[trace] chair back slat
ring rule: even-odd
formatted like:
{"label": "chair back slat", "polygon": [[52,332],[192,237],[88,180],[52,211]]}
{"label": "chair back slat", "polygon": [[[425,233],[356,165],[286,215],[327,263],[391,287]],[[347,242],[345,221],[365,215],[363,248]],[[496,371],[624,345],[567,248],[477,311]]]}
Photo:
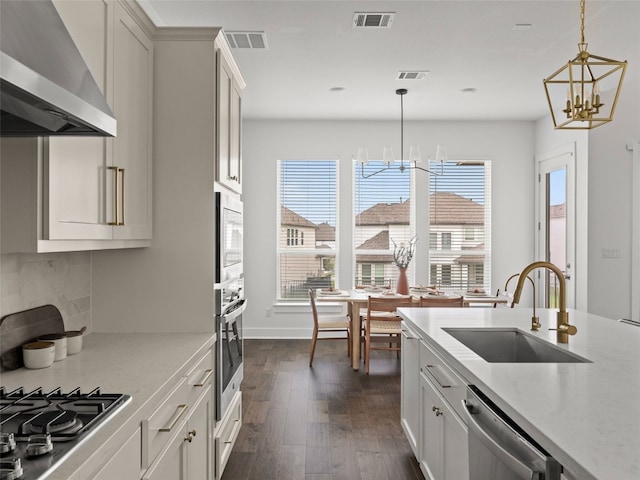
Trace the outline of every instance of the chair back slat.
{"label": "chair back slat", "polygon": [[453,308],[458,307],[464,307],[464,297],[459,296],[457,297],[420,297],[419,304],[420,307],[449,307]]}

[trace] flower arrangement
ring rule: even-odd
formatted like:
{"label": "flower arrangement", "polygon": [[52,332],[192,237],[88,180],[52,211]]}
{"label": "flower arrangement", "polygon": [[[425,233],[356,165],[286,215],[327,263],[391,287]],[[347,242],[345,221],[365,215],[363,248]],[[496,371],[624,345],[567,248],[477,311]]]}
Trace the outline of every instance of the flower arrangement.
{"label": "flower arrangement", "polygon": [[409,242],[408,247],[402,242],[398,246],[392,238],[391,240],[394,246],[394,261],[397,267],[404,269],[408,267],[415,251],[415,245],[417,241],[417,237],[415,235]]}

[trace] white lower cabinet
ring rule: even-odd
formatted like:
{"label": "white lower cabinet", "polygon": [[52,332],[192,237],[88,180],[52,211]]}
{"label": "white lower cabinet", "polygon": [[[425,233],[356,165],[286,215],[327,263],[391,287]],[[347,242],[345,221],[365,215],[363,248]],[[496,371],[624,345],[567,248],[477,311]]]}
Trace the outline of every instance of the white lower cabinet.
{"label": "white lower cabinet", "polygon": [[407,325],[403,323],[402,327],[401,348],[402,355],[401,364],[401,424],[407,438],[414,454],[418,459],[420,447],[419,443],[420,437],[420,377],[419,373],[420,363],[419,353],[420,341],[418,336]]}
{"label": "white lower cabinet", "polygon": [[140,478],[141,464],[141,452],[140,448],[141,442],[141,430],[139,427],[132,436],[127,440],[113,457],[109,461],[97,474],[92,480],[135,479]]}
{"label": "white lower cabinet", "polygon": [[422,411],[420,468],[427,479],[436,480],[465,480],[469,478],[468,471],[468,447],[466,426],[453,410],[449,406],[448,402],[440,395],[424,374],[420,374]]}
{"label": "white lower cabinet", "polygon": [[466,384],[440,357],[405,324],[403,324],[402,369],[402,391],[401,408],[402,426],[419,463],[426,480],[468,480],[469,474],[467,428],[461,417],[462,401],[466,396]]}
{"label": "white lower cabinet", "polygon": [[216,426],[215,433],[215,461],[217,476],[216,478],[220,479],[230,455],[240,430],[242,423],[242,400],[241,391],[238,391],[233,398],[228,409],[223,418]]}
{"label": "white lower cabinet", "polygon": [[175,431],[143,476],[143,480],[182,480],[207,479],[212,478],[211,451],[211,433],[212,425],[211,420],[212,406],[211,387],[207,387],[198,401],[193,407],[192,412],[185,415],[184,421],[177,420],[166,428],[175,427]]}

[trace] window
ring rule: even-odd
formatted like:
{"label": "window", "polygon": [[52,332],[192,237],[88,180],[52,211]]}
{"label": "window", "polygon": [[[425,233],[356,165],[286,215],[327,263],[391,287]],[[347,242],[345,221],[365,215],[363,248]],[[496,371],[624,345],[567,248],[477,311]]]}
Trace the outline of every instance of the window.
{"label": "window", "polygon": [[443,232],[442,235],[442,250],[451,250],[452,244],[451,239],[451,235],[453,235],[449,232]]}
{"label": "window", "polygon": [[437,233],[433,232],[432,231],[429,235],[429,248],[434,250],[437,249]]}
{"label": "window", "polygon": [[278,252],[279,271],[278,288],[278,299],[291,301],[308,299],[307,289],[335,285],[336,247],[337,160],[280,160],[278,164],[279,231]]}
{"label": "window", "polygon": [[[390,169],[368,178],[362,178],[360,165],[354,164],[354,219],[353,246],[355,254],[354,283],[358,285],[385,285],[395,289],[398,275],[398,269],[393,260],[394,244],[409,243],[415,230],[410,199],[412,175],[409,171],[401,172],[396,168]],[[382,169],[386,165],[379,161],[370,161],[366,168],[367,172]],[[414,268],[412,262],[409,268]]]}
{"label": "window", "polygon": [[[429,203],[429,225],[430,239],[439,234],[441,239],[441,249],[430,240],[431,283],[436,283],[453,288],[464,289],[472,287],[490,289],[491,241],[490,235],[491,229],[491,193],[490,182],[491,174],[489,161],[477,161],[449,161],[444,164],[444,176],[430,176]],[[432,162],[431,168],[436,170],[440,167]],[[439,269],[440,277],[436,277]]]}

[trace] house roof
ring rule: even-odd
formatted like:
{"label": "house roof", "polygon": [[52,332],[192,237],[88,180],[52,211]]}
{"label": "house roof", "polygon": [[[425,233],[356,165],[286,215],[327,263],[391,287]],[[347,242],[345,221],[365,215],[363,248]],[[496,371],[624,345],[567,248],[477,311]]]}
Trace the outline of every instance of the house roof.
{"label": "house roof", "polygon": [[316,230],[316,241],[324,241],[322,242],[331,241],[335,241],[335,227],[331,226],[326,221],[317,225]]}
{"label": "house roof", "polygon": [[440,192],[430,195],[430,225],[482,225],[484,222],[484,206],[477,203],[472,200],[451,192]]}
{"label": "house roof", "polygon": [[[430,225],[484,225],[484,206],[460,195],[450,192],[440,192],[430,195]],[[356,225],[362,226],[367,225],[409,225],[409,199],[399,203],[379,203],[362,212],[356,216]]]}
{"label": "house roof", "polygon": [[314,228],[317,226],[312,222],[298,214],[287,208],[288,207],[281,206],[281,225],[293,226],[302,227],[309,227]]}
{"label": "house roof", "polygon": [[389,230],[384,230],[363,242],[360,246],[356,247],[356,250],[385,250],[389,248]]}
{"label": "house roof", "polygon": [[561,218],[566,217],[566,203],[562,203],[564,204],[553,205],[549,207],[549,217],[552,218]]}
{"label": "house roof", "polygon": [[409,199],[399,203],[380,203],[376,204],[357,215],[355,221],[356,225],[400,225],[409,223],[409,208],[410,210]]}

